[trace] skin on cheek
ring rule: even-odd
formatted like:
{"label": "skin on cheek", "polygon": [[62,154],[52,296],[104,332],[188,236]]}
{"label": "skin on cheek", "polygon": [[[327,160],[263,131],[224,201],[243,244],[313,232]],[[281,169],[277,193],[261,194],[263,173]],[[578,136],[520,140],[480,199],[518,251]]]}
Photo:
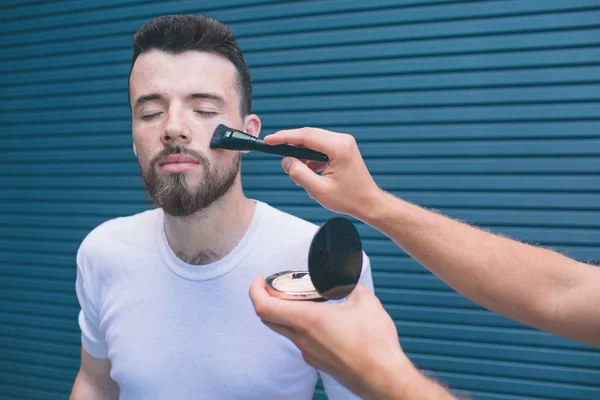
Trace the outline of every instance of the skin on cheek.
{"label": "skin on cheek", "polygon": [[[149,165],[152,158],[152,155],[148,149],[148,144],[143,142],[136,133],[134,130],[133,137],[133,141],[134,153],[138,161],[142,168],[147,169]],[[158,148],[157,152],[161,150]]]}
{"label": "skin on cheek", "polygon": [[160,138],[160,133],[154,131],[156,129],[149,126],[142,126],[141,122],[135,120],[132,125],[132,137],[135,149],[137,150],[137,158],[142,167],[147,168],[149,165],[153,157],[164,148]]}

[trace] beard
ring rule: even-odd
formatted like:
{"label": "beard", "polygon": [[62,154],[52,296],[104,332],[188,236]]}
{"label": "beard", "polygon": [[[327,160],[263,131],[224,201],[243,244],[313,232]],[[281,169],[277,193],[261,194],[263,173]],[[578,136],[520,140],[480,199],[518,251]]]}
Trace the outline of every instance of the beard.
{"label": "beard", "polygon": [[[231,164],[224,169],[215,168],[203,154],[178,145],[165,148],[153,158],[148,169],[144,170],[140,163],[140,168],[143,180],[154,205],[163,209],[165,213],[175,217],[185,217],[207,208],[226,194],[234,184],[240,168],[241,154],[237,153]],[[204,171],[203,179],[195,188],[190,186],[185,173],[174,173],[163,176],[158,176],[156,165],[165,157],[173,154],[182,154],[194,157],[202,167]]]}

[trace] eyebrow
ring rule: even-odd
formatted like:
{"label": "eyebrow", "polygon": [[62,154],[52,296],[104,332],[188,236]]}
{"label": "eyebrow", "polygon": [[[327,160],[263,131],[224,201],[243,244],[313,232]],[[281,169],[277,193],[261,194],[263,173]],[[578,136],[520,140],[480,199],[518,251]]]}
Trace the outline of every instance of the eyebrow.
{"label": "eyebrow", "polygon": [[164,98],[160,95],[155,93],[154,94],[150,94],[138,97],[135,103],[135,107],[137,107],[141,105],[150,101],[163,99]]}
{"label": "eyebrow", "polygon": [[189,99],[206,99],[214,101],[219,105],[222,106],[225,104],[225,100],[220,96],[216,94],[212,93],[193,93],[188,96]]}

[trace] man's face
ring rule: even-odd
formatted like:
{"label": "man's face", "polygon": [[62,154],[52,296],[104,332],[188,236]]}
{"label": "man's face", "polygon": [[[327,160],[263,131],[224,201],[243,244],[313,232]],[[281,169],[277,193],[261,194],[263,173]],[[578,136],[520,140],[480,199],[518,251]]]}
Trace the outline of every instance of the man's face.
{"label": "man's face", "polygon": [[241,157],[239,152],[210,150],[209,144],[215,128],[221,123],[257,135],[260,129],[260,122],[254,114],[242,119],[240,112],[240,95],[237,85],[237,72],[233,64],[225,58],[215,54],[196,51],[189,51],[175,55],[155,50],[140,55],[134,65],[130,80],[130,95],[134,148],[145,184],[154,203],[168,214],[175,216],[186,216],[206,208],[219,199],[237,182]]}

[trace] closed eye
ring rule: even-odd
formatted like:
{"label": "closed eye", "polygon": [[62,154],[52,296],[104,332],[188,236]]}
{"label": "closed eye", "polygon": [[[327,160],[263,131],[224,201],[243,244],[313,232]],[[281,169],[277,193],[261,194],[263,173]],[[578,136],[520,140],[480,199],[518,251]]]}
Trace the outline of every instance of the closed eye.
{"label": "closed eye", "polygon": [[140,118],[145,121],[148,121],[161,114],[161,112],[157,112],[152,114],[144,115]]}
{"label": "closed eye", "polygon": [[196,113],[203,116],[208,117],[212,116],[217,115],[217,112],[205,111],[199,110],[195,110]]}

